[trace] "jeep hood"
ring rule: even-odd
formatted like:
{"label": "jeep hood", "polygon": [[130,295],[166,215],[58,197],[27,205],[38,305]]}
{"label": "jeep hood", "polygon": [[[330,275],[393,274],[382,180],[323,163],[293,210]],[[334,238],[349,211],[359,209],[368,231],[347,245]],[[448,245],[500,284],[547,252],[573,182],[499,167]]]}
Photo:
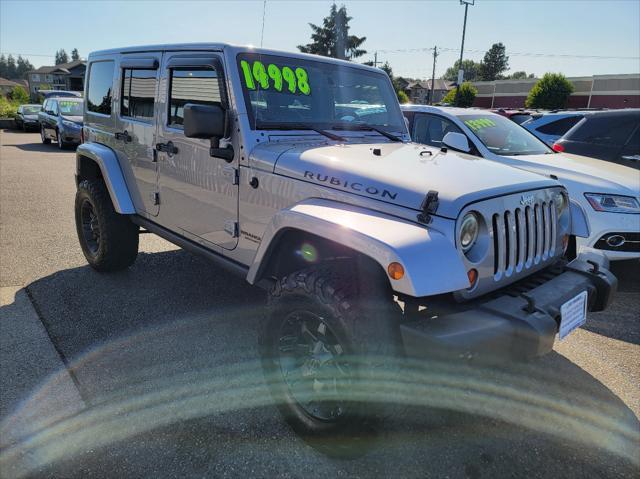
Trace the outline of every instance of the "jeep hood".
{"label": "jeep hood", "polygon": [[332,145],[271,143],[257,146],[251,153],[252,160],[266,168],[273,164],[273,172],[277,174],[416,210],[420,210],[426,194],[431,190],[438,191],[439,197],[438,216],[456,218],[465,205],[486,198],[540,188],[558,186],[557,182],[535,174],[476,157],[449,152],[444,153],[437,149],[411,143],[347,144]]}

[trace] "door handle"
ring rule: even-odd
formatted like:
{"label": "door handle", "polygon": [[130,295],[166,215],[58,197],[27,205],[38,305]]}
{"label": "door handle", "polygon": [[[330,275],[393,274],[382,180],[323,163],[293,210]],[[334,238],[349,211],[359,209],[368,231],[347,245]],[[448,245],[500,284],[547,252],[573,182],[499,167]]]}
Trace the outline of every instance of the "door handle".
{"label": "door handle", "polygon": [[166,143],[157,143],[156,146],[156,150],[162,152],[164,152],[170,155],[174,155],[178,153],[178,148],[170,141]]}
{"label": "door handle", "polygon": [[122,132],[115,132],[114,136],[116,140],[124,141],[126,143],[132,142],[132,138],[126,130]]}

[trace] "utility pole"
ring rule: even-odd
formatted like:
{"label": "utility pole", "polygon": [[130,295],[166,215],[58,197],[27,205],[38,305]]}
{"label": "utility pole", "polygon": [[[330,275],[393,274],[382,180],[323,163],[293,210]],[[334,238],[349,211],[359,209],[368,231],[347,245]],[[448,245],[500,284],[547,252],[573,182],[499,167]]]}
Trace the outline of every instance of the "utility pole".
{"label": "utility pole", "polygon": [[374,59],[373,66],[377,68],[378,61],[377,60],[377,50],[374,54]]}
{"label": "utility pole", "polygon": [[474,0],[460,0],[460,4],[465,6],[465,10],[463,28],[461,48],[459,64],[459,68],[457,81],[456,96],[456,104],[458,99],[459,91],[464,79],[464,73],[462,64],[463,60],[463,55],[466,27],[468,7],[470,5],[474,6]]}
{"label": "utility pole", "polygon": [[344,27],[345,27],[345,20],[342,8],[338,10],[336,18],[336,54],[338,59],[346,59],[346,47]]}
{"label": "utility pole", "polygon": [[431,105],[433,105],[434,90],[435,76],[436,59],[438,55],[437,50],[437,46],[434,46],[433,53],[433,67],[432,72],[431,87],[429,103]]}

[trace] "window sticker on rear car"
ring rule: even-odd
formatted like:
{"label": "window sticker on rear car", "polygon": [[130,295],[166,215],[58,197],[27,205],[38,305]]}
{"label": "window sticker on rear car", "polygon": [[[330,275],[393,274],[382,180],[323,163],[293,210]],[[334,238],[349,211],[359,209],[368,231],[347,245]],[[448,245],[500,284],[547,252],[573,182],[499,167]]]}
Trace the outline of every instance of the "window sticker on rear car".
{"label": "window sticker on rear car", "polygon": [[492,120],[485,118],[475,119],[465,120],[464,122],[468,127],[474,131],[477,131],[484,128],[496,126],[496,123]]}
{"label": "window sticker on rear car", "polygon": [[254,61],[251,63],[245,59],[240,62],[241,72],[247,89],[252,90],[260,89],[265,90],[271,89],[282,93],[310,95],[311,93],[307,71],[301,67],[295,67],[293,68],[288,66],[280,67],[272,63],[266,66],[260,61]]}

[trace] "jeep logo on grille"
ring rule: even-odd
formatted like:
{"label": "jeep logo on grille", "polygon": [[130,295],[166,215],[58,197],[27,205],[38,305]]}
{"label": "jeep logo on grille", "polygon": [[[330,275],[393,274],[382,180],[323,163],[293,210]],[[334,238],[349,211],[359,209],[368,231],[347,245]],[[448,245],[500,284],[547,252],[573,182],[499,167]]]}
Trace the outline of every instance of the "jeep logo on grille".
{"label": "jeep logo on grille", "polygon": [[522,195],[520,200],[520,204],[523,206],[530,206],[534,205],[535,199],[534,195]]}

